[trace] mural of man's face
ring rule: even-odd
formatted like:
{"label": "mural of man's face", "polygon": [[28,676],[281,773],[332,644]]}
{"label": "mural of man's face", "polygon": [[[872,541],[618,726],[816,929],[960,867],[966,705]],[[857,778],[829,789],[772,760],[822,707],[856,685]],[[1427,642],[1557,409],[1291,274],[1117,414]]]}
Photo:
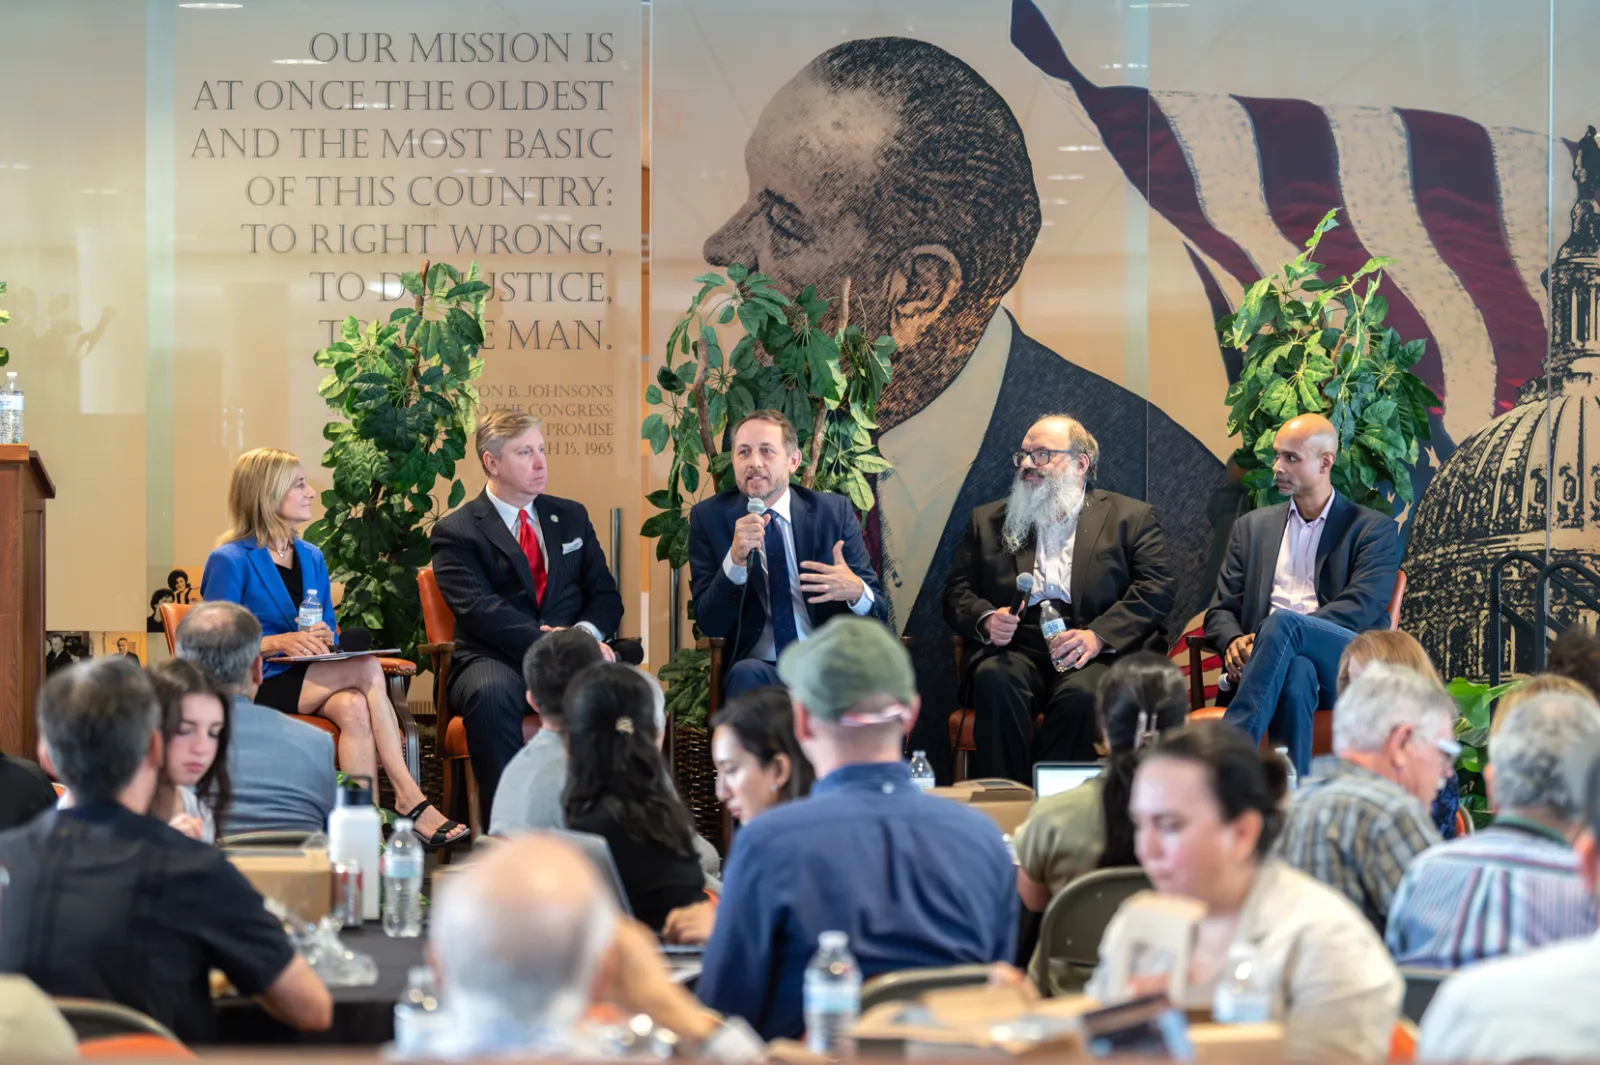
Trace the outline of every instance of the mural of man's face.
{"label": "mural of man's face", "polygon": [[901,121],[886,100],[866,91],[834,92],[823,87],[809,71],[802,71],[770,100],[745,148],[750,197],[704,245],[705,259],[718,266],[738,262],[771,276],[781,290],[791,295],[814,283],[825,297],[837,298],[847,277],[852,283],[850,318],[870,336],[888,334],[896,340],[895,375],[883,397],[878,420],[885,430],[920,409],[958,372],[965,356],[943,374],[934,367],[948,354],[925,343],[961,289],[961,267],[952,251],[940,244],[909,245],[904,234],[871,231],[864,210],[878,196],[886,147],[901,130]]}

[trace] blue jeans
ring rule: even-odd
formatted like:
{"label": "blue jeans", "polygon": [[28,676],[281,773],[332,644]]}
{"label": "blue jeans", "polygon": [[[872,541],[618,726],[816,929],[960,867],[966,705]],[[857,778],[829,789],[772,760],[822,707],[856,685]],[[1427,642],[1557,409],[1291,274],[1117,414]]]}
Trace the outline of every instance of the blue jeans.
{"label": "blue jeans", "polygon": [[1237,693],[1225,711],[1224,721],[1248,732],[1257,742],[1268,732],[1285,743],[1296,770],[1302,777],[1309,771],[1313,744],[1313,716],[1321,704],[1331,706],[1336,695],[1338,663],[1344,649],[1355,636],[1349,629],[1315,618],[1281,610],[1271,613],[1257,631],[1252,652],[1241,677]]}

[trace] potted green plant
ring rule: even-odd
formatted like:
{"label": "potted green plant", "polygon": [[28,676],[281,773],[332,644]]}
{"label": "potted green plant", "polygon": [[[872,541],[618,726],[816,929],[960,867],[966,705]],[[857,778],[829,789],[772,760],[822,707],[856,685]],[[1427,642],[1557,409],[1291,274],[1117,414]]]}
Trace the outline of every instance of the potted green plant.
{"label": "potted green plant", "polygon": [[1485,827],[1493,820],[1481,771],[1488,760],[1488,743],[1493,707],[1497,700],[1521,682],[1513,681],[1493,686],[1457,677],[1446,686],[1461,712],[1455,724],[1455,738],[1463,747],[1456,764],[1461,806],[1472,819],[1475,828]]}
{"label": "potted green plant", "polygon": [[414,299],[384,320],[363,325],[353,316],[344,319],[340,340],[315,354],[315,362],[330,371],[318,391],[338,417],[325,425],[324,436],[330,443],[321,463],[333,471],[333,487],[321,495],[325,515],[306,529],[306,537],[325,551],[331,578],[345,585],[338,613],[341,624],[359,624],[372,630],[375,646],[398,647],[412,659],[423,632],[416,573],[431,560],[428,530],[439,515],[433,493],[440,478],[451,482],[445,510],[460,504],[466,488],[455,476],[456,463],[465,458],[479,400],[475,384],[485,365],[477,353],[484,340],[483,313],[489,286],[479,279],[476,262],[464,275],[452,265],[424,263],[421,273],[404,273],[400,283]]}
{"label": "potted green plant", "polygon": [[1425,340],[1403,341],[1394,329],[1383,324],[1389,306],[1378,290],[1389,257],[1373,257],[1353,275],[1328,282],[1319,277],[1322,265],[1311,260],[1324,233],[1337,226],[1336,211],[1328,211],[1307,241],[1304,251],[1271,276],[1250,285],[1238,310],[1216,324],[1225,344],[1245,354],[1239,378],[1226,392],[1229,434],[1241,438],[1233,459],[1241,469],[1253,506],[1282,501],[1272,482],[1273,442],[1278,427],[1304,413],[1325,414],[1339,434],[1339,451],[1332,473],[1333,488],[1353,501],[1389,514],[1395,497],[1408,504],[1414,498],[1410,472],[1430,435],[1429,410],[1441,401],[1411,370],[1424,353]]}
{"label": "potted green plant", "polygon": [[[646,498],[655,511],[642,525],[641,534],[656,540],[656,556],[678,569],[687,563],[690,508],[702,497],[733,487],[731,457],[724,449],[727,429],[754,409],[778,409],[786,415],[800,433],[803,462],[798,477],[803,486],[846,495],[863,516],[875,503],[869,477],[890,469],[873,438],[878,401],[891,375],[892,338],[871,338],[849,321],[850,283],[847,278],[836,304],[809,286],[792,298],[774,287],[769,277],[734,263],[724,273],[710,272],[694,279],[701,286],[670,335],[665,360],[645,395],[651,409],[640,430],[656,455],[671,450],[666,486]],[[679,785],[692,809],[697,808],[696,794],[709,788],[709,746],[704,735],[709,696],[709,652],[694,646],[677,649],[660,671],[674,723]],[[738,324],[739,336],[727,351],[716,328]],[[716,806],[713,795],[697,803],[709,811]],[[823,323],[836,308],[836,322],[830,330]]]}

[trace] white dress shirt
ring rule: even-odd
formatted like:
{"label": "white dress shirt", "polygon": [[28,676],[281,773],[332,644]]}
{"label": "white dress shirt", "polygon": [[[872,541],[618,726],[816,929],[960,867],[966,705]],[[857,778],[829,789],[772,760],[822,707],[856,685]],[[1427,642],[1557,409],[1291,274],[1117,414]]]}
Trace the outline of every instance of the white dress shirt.
{"label": "white dress shirt", "polygon": [[883,535],[884,593],[889,596],[895,623],[903,633],[917,595],[924,582],[958,496],[980,448],[999,395],[1013,339],[1012,319],[998,307],[964,367],[951,384],[920,412],[880,435],[879,450],[895,468],[878,476],[877,495]]}
{"label": "white dress shirt", "polygon": [[[803,640],[809,637],[812,627],[805,596],[800,585],[799,561],[796,550],[790,513],[792,493],[785,488],[783,495],[766,509],[771,521],[776,522],[784,544],[790,583],[791,603],[798,637]],[[775,661],[777,656],[773,626],[769,615],[749,657],[770,662]],[[734,563],[731,546],[724,559],[723,571],[734,585],[743,586],[748,578],[748,566]],[[848,606],[857,616],[867,616],[874,603],[873,590],[863,582],[863,595]]]}
{"label": "white dress shirt", "polygon": [[1078,521],[1075,517],[1070,520],[1059,521],[1036,528],[1036,557],[1034,571],[1034,585],[1029,602],[1033,605],[1048,599],[1071,603],[1072,556],[1075,544]]}
{"label": "white dress shirt", "polygon": [[1301,515],[1294,500],[1290,500],[1289,513],[1284,535],[1276,561],[1269,612],[1284,610],[1303,615],[1312,614],[1320,606],[1315,586],[1317,550],[1335,496],[1331,495],[1318,517],[1308,523]]}
{"label": "white dress shirt", "polygon": [[[525,506],[519,509],[498,498],[491,489],[486,487],[485,491],[488,498],[512,535],[512,539],[520,544],[519,534],[520,514],[526,513],[540,548],[540,553],[545,565],[547,580],[550,570],[550,558],[538,513],[532,500]],[[587,632],[598,641],[603,641],[603,636],[596,627],[586,621],[579,621],[573,626]]]}

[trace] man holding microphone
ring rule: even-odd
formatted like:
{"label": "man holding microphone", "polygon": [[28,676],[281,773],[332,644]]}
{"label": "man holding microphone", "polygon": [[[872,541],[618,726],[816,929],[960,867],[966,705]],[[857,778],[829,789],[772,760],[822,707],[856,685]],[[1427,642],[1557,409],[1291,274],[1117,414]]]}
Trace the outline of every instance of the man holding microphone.
{"label": "man holding microphone", "polygon": [[758,409],[737,422],[732,433],[732,466],[737,488],[701,501],[690,512],[689,556],[695,620],[706,635],[728,641],[724,693],[729,698],[757,687],[781,684],[776,668],[777,655],[789,644],[804,639],[831,617],[848,611],[861,616],[886,617],[881,590],[866,551],[858,519],[848,498],[789,484],[802,460],[795,428],[780,411]]}

